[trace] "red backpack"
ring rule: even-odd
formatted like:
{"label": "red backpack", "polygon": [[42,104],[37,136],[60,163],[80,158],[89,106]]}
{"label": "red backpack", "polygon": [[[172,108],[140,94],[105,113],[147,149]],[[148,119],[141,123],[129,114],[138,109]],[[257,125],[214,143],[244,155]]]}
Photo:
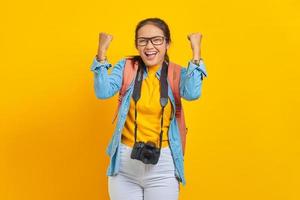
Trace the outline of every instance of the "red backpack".
{"label": "red backpack", "polygon": [[[181,101],[180,92],[180,85],[181,66],[171,62],[169,62],[168,69],[168,80],[173,93],[175,99],[176,109],[175,115],[176,117],[177,122],[179,126],[180,136],[181,138],[183,155],[185,154],[185,150],[186,138],[187,130],[185,122],[184,113]],[[126,92],[126,91],[136,75],[138,68],[138,62],[136,62],[131,58],[126,58],[123,74],[123,79],[121,88],[119,92],[118,105],[118,106],[115,112],[112,123],[114,123],[114,122],[116,118],[123,98]]]}

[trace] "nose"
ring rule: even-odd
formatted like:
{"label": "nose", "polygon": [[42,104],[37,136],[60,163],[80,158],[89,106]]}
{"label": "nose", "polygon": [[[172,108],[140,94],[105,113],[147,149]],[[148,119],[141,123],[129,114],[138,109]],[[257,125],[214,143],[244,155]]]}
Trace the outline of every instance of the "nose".
{"label": "nose", "polygon": [[[148,40],[145,47],[146,48],[148,49],[148,47],[153,47],[154,47],[154,46],[151,41],[152,40]],[[149,45],[150,43],[150,46]]]}

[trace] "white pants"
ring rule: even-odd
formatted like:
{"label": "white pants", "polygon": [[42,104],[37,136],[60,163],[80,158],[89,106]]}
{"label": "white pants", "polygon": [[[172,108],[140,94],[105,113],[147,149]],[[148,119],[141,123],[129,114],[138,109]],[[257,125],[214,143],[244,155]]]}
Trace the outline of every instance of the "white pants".
{"label": "white pants", "polygon": [[120,168],[119,173],[115,176],[108,176],[108,185],[109,195],[111,200],[178,200],[180,186],[178,180],[175,176],[175,169],[170,149],[167,147],[161,148],[161,151],[158,163],[154,165],[152,164],[144,164],[142,161],[130,158],[132,147],[126,145],[121,142],[120,151]]}

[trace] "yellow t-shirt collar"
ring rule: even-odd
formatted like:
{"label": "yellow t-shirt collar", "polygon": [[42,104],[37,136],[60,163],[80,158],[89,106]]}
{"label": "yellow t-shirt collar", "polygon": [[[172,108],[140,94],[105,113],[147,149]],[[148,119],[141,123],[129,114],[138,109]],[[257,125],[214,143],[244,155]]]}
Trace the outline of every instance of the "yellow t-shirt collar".
{"label": "yellow t-shirt collar", "polygon": [[155,74],[158,70],[160,67],[160,65],[157,65],[153,66],[147,66],[148,73],[151,74]]}

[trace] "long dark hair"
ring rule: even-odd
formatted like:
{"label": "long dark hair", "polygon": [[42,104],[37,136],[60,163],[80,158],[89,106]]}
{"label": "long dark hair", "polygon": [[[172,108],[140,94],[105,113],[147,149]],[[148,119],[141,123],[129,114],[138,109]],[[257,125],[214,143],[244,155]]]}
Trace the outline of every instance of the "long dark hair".
{"label": "long dark hair", "polygon": [[[166,22],[163,20],[159,18],[146,18],[138,23],[135,30],[135,47],[137,47],[137,40],[138,30],[144,26],[144,25],[151,24],[161,29],[162,30],[166,40],[166,43],[171,43],[171,39],[170,32],[169,28]],[[126,57],[130,57],[132,58],[136,61],[142,61],[140,55],[130,55]],[[169,61],[169,57],[166,51],[165,56],[164,60],[165,59],[168,63]]]}

